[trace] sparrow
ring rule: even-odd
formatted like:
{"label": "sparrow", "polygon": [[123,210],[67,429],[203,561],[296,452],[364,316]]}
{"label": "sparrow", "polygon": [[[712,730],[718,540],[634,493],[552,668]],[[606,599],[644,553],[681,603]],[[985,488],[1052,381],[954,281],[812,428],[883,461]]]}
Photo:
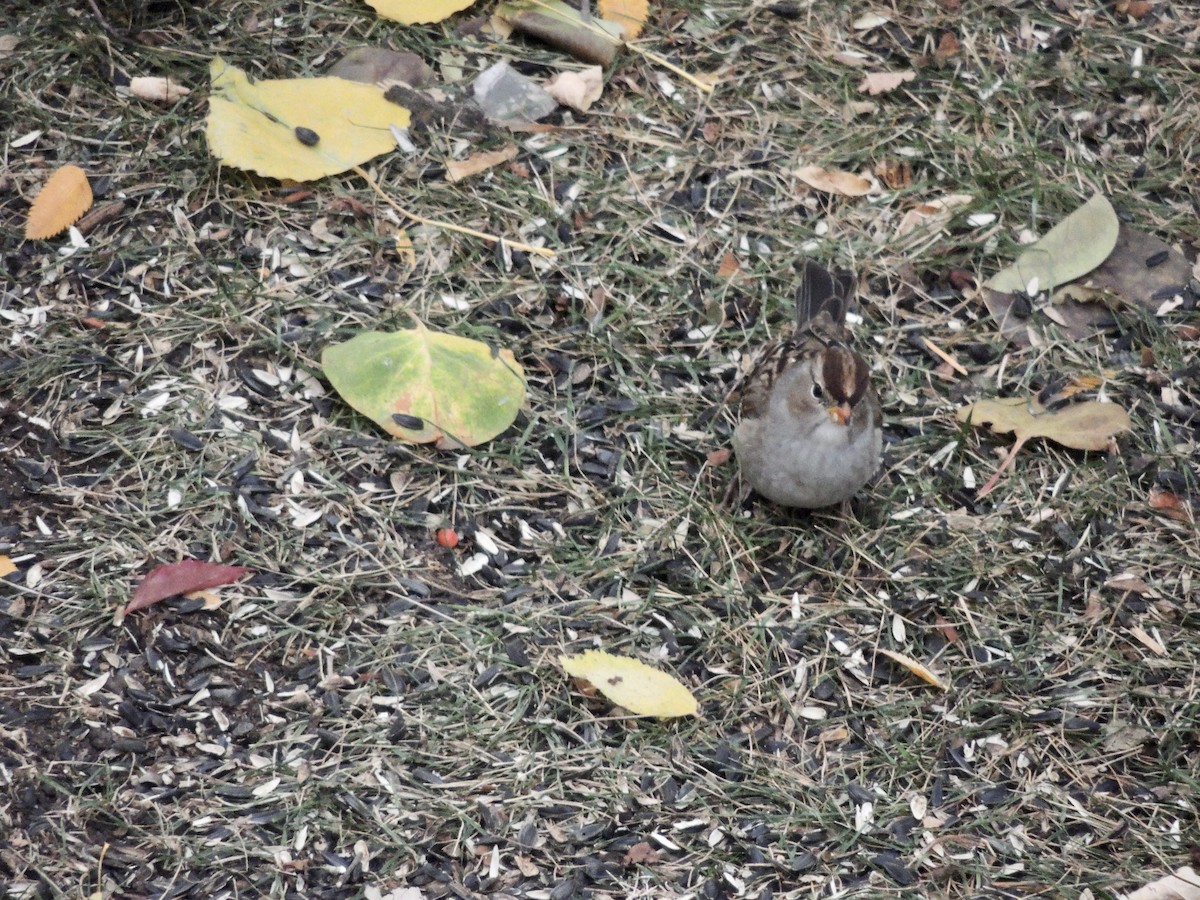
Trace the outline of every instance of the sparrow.
{"label": "sparrow", "polygon": [[796,298],[797,325],[793,336],[765,347],[750,370],[734,390],[732,397],[741,409],[732,440],[742,482],[776,504],[813,510],[847,501],[875,474],[880,464],[882,412],[864,360],[847,346],[846,313],[854,292],[854,274],[843,271],[832,272],[806,260]]}

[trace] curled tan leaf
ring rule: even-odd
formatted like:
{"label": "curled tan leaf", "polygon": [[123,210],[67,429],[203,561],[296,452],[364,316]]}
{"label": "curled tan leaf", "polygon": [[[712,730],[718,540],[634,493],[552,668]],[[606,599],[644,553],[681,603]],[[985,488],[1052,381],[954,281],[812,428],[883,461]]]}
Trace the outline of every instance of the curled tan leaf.
{"label": "curled tan leaf", "polygon": [[901,72],[868,72],[858,86],[859,90],[873,96],[889,92],[902,84],[915,79],[915,72],[909,71]]}
{"label": "curled tan leaf", "polygon": [[944,691],[950,690],[949,684],[923,664],[909,656],[889,649],[880,647],[876,648],[877,652],[895,662],[925,682]]}
{"label": "curled tan leaf", "polygon": [[798,168],[795,173],[798,178],[815,189],[828,193],[851,197],[865,196],[871,189],[871,181],[849,172],[825,169],[819,166],[809,165]]}
{"label": "curled tan leaf", "polygon": [[599,66],[592,66],[579,71],[567,71],[559,73],[545,85],[545,90],[559,103],[581,112],[586,112],[602,95],[604,86],[603,69]]}
{"label": "curled tan leaf", "polygon": [[139,76],[131,79],[129,85],[130,94],[135,97],[149,101],[172,104],[190,94],[190,89],[169,78],[153,76]]}

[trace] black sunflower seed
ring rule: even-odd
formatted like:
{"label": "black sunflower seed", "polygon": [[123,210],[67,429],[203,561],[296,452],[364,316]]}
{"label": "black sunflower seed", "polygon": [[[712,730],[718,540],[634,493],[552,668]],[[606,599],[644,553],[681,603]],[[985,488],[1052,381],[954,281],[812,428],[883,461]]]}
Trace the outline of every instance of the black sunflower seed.
{"label": "black sunflower seed", "polygon": [[419,431],[424,429],[424,422],[420,417],[397,413],[392,415],[393,421],[402,428]]}

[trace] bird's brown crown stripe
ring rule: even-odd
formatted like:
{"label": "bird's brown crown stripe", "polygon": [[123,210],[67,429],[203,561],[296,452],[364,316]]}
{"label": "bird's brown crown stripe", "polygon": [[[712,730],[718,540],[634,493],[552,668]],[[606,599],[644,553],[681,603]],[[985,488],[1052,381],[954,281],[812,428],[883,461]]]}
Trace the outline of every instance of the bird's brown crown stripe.
{"label": "bird's brown crown stripe", "polygon": [[854,405],[864,396],[868,387],[869,377],[865,364],[850,351],[839,347],[832,347],[824,354],[823,373],[825,386],[834,400]]}

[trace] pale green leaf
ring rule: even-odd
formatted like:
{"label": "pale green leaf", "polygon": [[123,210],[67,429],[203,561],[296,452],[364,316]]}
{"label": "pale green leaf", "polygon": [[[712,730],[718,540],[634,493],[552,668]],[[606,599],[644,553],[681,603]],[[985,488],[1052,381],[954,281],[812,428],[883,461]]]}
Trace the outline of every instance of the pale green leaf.
{"label": "pale green leaf", "polygon": [[1024,291],[1035,281],[1039,290],[1049,290],[1080,277],[1100,266],[1113,250],[1118,238],[1119,224],[1116,214],[1108,200],[1101,193],[1096,195],[1058,223],[1038,241],[1025,249],[1013,264],[997,273],[986,285],[993,290],[1004,293]]}

